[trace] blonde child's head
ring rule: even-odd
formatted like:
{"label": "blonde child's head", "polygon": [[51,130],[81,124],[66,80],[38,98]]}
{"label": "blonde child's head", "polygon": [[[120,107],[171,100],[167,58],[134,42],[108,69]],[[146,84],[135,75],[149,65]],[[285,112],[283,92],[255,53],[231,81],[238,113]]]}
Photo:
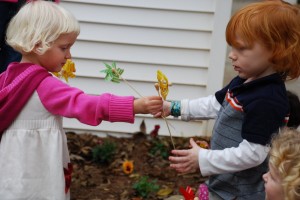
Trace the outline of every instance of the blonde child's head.
{"label": "blonde child's head", "polygon": [[24,55],[30,52],[38,45],[38,53],[42,55],[50,48],[52,43],[62,34],[75,33],[79,36],[80,28],[78,22],[72,14],[60,6],[52,2],[36,0],[29,3],[22,7],[19,12],[15,15],[9,24],[7,31],[7,43],[11,46],[16,50],[20,52]]}
{"label": "blonde child's head", "polygon": [[300,132],[294,129],[288,129],[284,129],[277,135],[272,139],[270,154],[269,161],[269,165],[273,167],[276,171],[279,177],[280,183],[283,189],[284,198],[287,200],[293,200],[300,199]]}
{"label": "blonde child's head", "polygon": [[239,49],[238,39],[241,39],[249,48],[253,47],[254,42],[258,42],[269,50],[272,54],[269,60],[274,66],[274,70],[282,75],[283,79],[287,78],[292,79],[298,78],[300,74],[300,17],[299,8],[290,4],[279,1],[266,1],[250,4],[233,15],[228,24],[226,30],[226,39],[228,44]]}

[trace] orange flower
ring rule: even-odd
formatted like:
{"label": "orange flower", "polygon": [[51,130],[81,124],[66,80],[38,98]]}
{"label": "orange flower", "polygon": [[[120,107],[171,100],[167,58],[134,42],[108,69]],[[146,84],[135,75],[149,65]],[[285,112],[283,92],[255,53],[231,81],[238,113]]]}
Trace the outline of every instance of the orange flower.
{"label": "orange flower", "polygon": [[132,173],[134,168],[133,161],[131,161],[125,160],[123,163],[123,170],[125,174],[131,174]]}
{"label": "orange flower", "polygon": [[66,81],[67,82],[68,82],[68,78],[74,78],[75,76],[75,71],[76,71],[74,62],[73,62],[69,59],[67,59],[66,63],[65,63],[60,72],[53,72],[53,74],[59,78],[63,77]]}

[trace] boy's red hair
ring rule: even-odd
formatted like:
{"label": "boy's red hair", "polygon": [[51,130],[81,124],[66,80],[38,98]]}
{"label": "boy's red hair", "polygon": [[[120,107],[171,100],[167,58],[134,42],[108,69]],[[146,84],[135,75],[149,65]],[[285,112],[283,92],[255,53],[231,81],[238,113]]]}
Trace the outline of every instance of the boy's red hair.
{"label": "boy's red hair", "polygon": [[228,24],[226,30],[226,40],[229,45],[235,47],[239,48],[239,43],[237,42],[237,38],[241,39],[250,49],[253,45],[255,41],[261,44],[269,50],[273,52],[269,61],[274,64],[274,68],[278,73],[282,74],[284,79],[288,78],[293,79],[300,77],[300,15],[298,7],[279,1],[265,1],[263,2],[250,4],[233,15]]}

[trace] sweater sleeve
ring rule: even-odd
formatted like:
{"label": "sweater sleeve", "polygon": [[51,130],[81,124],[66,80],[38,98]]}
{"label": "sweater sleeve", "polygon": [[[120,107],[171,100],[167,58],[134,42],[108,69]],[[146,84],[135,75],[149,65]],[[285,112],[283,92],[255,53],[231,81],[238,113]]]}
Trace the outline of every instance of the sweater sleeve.
{"label": "sweater sleeve", "polygon": [[4,2],[17,3],[19,1],[17,0],[0,0],[0,2]]}
{"label": "sweater sleeve", "polygon": [[41,82],[37,89],[38,94],[44,107],[51,113],[55,115],[63,116],[69,118],[76,118],[81,122],[90,125],[96,125],[100,124],[102,120],[113,122],[124,122],[133,123],[134,121],[133,105],[134,97],[132,96],[126,96],[122,97],[111,94],[105,93],[99,96],[86,94],[82,91],[76,88],[70,86],[64,83],[58,79],[54,77],[48,77]]}

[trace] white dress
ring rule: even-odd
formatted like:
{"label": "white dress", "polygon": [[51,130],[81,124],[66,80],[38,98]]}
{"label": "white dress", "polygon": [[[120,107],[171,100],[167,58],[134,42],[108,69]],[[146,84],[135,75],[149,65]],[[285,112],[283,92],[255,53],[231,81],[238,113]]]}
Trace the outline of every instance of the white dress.
{"label": "white dress", "polygon": [[3,133],[0,145],[0,200],[30,200],[61,200],[70,199],[69,191],[65,193],[65,185],[64,168],[68,168],[68,163],[70,162],[66,136],[62,127],[62,117],[53,115],[46,110],[42,104],[37,93],[35,92],[12,125]]}

